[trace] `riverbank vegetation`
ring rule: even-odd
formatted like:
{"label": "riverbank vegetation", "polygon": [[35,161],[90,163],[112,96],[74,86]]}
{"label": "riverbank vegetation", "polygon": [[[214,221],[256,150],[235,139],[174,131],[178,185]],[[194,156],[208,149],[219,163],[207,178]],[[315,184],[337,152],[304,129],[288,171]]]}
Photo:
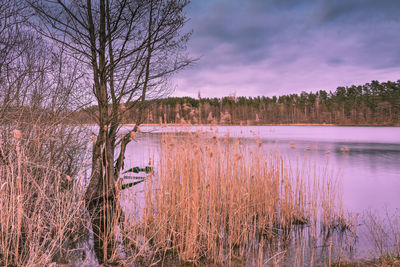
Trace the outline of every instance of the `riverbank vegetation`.
{"label": "riverbank vegetation", "polygon": [[[70,256],[76,254],[76,245],[82,240],[83,236],[88,236],[88,215],[81,203],[83,191],[83,182],[79,178],[84,176],[85,166],[85,152],[84,148],[87,144],[85,131],[78,127],[65,127],[56,123],[57,119],[41,121],[38,117],[34,123],[28,124],[21,121],[9,127],[4,125],[1,129],[0,148],[0,266],[43,266],[55,261],[62,263],[67,261]],[[15,129],[15,125],[20,127]]]}
{"label": "riverbank vegetation", "polygon": [[[117,240],[110,256],[114,264],[127,265],[134,263],[141,265],[155,265],[208,264],[238,266],[306,266],[356,266],[361,263],[365,266],[396,266],[398,259],[400,229],[397,215],[381,221],[372,213],[368,214],[361,220],[342,209],[340,179],[326,166],[318,166],[305,160],[293,164],[277,151],[264,149],[261,140],[252,141],[225,136],[221,138],[214,132],[196,132],[192,133],[166,133],[160,135],[160,154],[150,159],[154,170],[142,184],[118,192],[122,210],[115,208],[113,224]],[[34,132],[27,134],[26,130],[13,130],[2,134],[8,138],[1,146],[3,157],[0,167],[0,265],[19,266],[70,264],[76,266],[90,266],[96,264],[90,218],[84,203],[87,163],[83,155],[78,168],[69,168],[66,159],[43,154],[51,145],[62,134],[51,129],[40,141],[41,146],[37,146]],[[378,260],[359,261],[355,249],[358,238],[356,229],[361,222],[366,228],[365,236],[369,238],[376,248],[372,256]],[[90,137],[83,137],[84,142],[90,143]],[[78,151],[82,156],[86,151]]]}
{"label": "riverbank vegetation", "polygon": [[[148,245],[158,252],[158,258],[162,261],[164,255],[174,255],[182,262],[189,262],[199,264],[206,262],[219,265],[230,265],[240,263],[244,265],[262,265],[267,262],[274,263],[287,260],[296,266],[317,262],[328,262],[332,256],[343,248],[329,237],[337,230],[340,234],[352,229],[353,223],[343,210],[340,196],[339,181],[324,167],[317,167],[306,161],[300,166],[292,166],[275,151],[265,151],[259,142],[249,144],[244,140],[232,139],[227,136],[221,139],[210,133],[197,132],[186,136],[162,135],[159,171],[145,187],[145,202],[143,216],[129,222],[140,231],[132,236],[133,240],[144,235]],[[310,248],[321,244],[322,236],[332,242],[329,252]]]}
{"label": "riverbank vegetation", "polygon": [[[278,153],[265,151],[257,144],[249,145],[238,139],[233,140],[228,137],[221,139],[205,133],[198,132],[187,136],[162,136],[160,157],[155,173],[150,175],[144,185],[144,196],[139,206],[122,205],[126,215],[115,209],[114,227],[118,229],[120,244],[114,247],[110,257],[122,264],[134,263],[151,264],[164,261],[188,262],[196,264],[207,262],[221,264],[265,262],[276,253],[287,254],[301,266],[305,259],[301,258],[302,250],[288,251],[279,244],[284,241],[283,246],[289,246],[298,233],[310,240],[334,229],[344,229],[351,226],[342,209],[336,182],[327,171],[307,164],[296,169],[291,167]],[[39,153],[51,143],[50,132],[47,139],[42,139],[38,148],[35,140],[24,131],[15,130],[8,133],[7,143],[2,143],[3,160],[0,167],[1,176],[0,205],[0,264],[6,266],[18,266],[43,265],[53,263],[92,264],[90,257],[90,218],[84,206],[84,165],[71,172],[64,168],[67,163],[61,158],[56,163],[50,153],[44,157]],[[122,196],[135,202],[136,190],[131,187]],[[308,251],[308,247],[302,243],[300,249]],[[140,211],[139,215],[131,210]]]}

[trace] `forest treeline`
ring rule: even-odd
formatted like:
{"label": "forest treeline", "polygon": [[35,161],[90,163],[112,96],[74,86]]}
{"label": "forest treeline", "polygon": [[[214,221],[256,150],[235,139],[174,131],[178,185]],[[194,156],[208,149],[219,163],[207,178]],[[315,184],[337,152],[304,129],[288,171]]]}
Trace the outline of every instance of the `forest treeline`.
{"label": "forest treeline", "polygon": [[[398,125],[400,121],[400,79],[396,82],[383,82],[373,81],[360,86],[338,87],[333,93],[322,90],[314,92],[267,97],[263,96],[255,97],[232,96],[220,98],[204,98],[178,97],[172,97],[155,100],[147,100],[143,123],[216,124],[242,124],[247,125],[270,124],[300,124],[304,123],[350,125]],[[95,119],[96,107],[92,106],[77,114],[80,122],[89,123]],[[137,118],[135,108],[124,115],[124,123],[134,123]],[[129,102],[120,107],[125,109]]]}

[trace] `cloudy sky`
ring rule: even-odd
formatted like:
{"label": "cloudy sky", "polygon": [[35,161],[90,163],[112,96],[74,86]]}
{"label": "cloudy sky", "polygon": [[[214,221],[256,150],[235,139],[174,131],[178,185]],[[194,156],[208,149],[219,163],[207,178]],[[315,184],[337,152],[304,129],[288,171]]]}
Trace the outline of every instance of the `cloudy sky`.
{"label": "cloudy sky", "polygon": [[174,78],[175,96],[189,96],[196,97],[199,91],[203,97],[226,96],[236,92],[237,95],[252,96],[263,95],[268,96],[321,90],[335,90],[337,86],[360,85],[372,80],[385,81],[390,80],[395,81],[400,79],[400,0],[192,0],[186,11],[189,21],[186,25],[187,29],[193,29],[194,33],[188,45],[188,53],[201,59],[190,68],[181,72]]}

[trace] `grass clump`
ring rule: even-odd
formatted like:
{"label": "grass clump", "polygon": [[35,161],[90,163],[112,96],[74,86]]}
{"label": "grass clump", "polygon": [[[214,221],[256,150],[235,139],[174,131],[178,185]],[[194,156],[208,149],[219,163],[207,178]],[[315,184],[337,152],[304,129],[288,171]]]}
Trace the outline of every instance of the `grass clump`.
{"label": "grass clump", "polygon": [[[85,258],[84,248],[78,247],[83,237],[87,238],[89,226],[85,210],[82,205],[82,186],[75,180],[79,173],[70,163],[78,158],[72,159],[65,158],[66,153],[71,153],[76,143],[65,142],[66,135],[61,136],[59,131],[53,128],[52,133],[44,131],[45,127],[28,127],[23,130],[4,131],[7,127],[3,127],[0,142],[0,266],[44,266],[53,262],[68,263],[71,257],[80,258]],[[59,158],[50,158],[59,153]],[[75,150],[76,154],[82,152]],[[62,134],[66,134],[64,128]]]}
{"label": "grass clump", "polygon": [[144,237],[142,241],[136,242],[143,251],[148,250],[157,251],[160,260],[166,255],[175,255],[180,262],[224,264],[240,261],[245,263],[254,260],[260,265],[272,258],[280,258],[286,253],[274,250],[269,253],[266,248],[277,240],[292,239],[296,229],[307,227],[314,230],[310,231],[317,238],[317,230],[333,225],[337,225],[341,214],[337,198],[337,189],[329,178],[327,170],[321,170],[306,164],[295,169],[276,152],[266,151],[257,143],[252,145],[243,140],[228,137],[220,138],[201,131],[186,135],[162,135],[158,176],[152,176],[145,186],[142,216],[125,224],[136,227],[135,236]]}
{"label": "grass clump", "polygon": [[[253,143],[246,140],[226,136],[222,139],[213,133],[198,132],[189,134],[162,134],[161,145],[154,169],[140,187],[122,190],[121,197],[131,199],[123,205],[124,211],[116,210],[117,245],[112,253],[121,265],[130,264],[154,265],[168,263],[176,264],[259,265],[278,265],[288,259],[293,266],[303,266],[314,262],[321,255],[327,259],[328,267],[334,255],[335,241],[331,232],[351,223],[344,214],[340,198],[340,188],[326,168],[319,168],[306,162],[294,166],[276,151],[264,150],[261,139]],[[47,154],[43,151],[59,151],[61,142],[50,143],[57,137],[39,139],[37,133],[15,132],[10,131],[9,139],[4,139],[1,147],[3,160],[0,165],[0,265],[15,266],[47,265],[53,263],[86,264],[89,248],[82,244],[90,236],[90,221],[82,204],[84,187],[79,181],[82,173],[54,157],[65,152]],[[313,249],[319,246],[327,248],[320,255]],[[321,245],[316,242],[322,233],[326,242]],[[65,151],[71,151],[69,146],[61,147]],[[312,252],[304,252],[311,248]]]}

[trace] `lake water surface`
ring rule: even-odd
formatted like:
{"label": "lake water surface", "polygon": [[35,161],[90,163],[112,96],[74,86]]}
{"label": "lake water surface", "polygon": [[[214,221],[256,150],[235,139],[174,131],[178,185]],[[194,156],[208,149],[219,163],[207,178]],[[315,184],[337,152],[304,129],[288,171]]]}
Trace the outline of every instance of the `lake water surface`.
{"label": "lake water surface", "polygon": [[361,212],[367,209],[381,209],[385,206],[389,208],[400,208],[400,127],[350,127],[328,126],[207,126],[175,127],[171,126],[163,127],[143,126],[142,131],[148,133],[139,138],[137,142],[133,142],[128,146],[127,159],[128,164],[146,164],[150,156],[157,157],[160,132],[179,132],[186,131],[193,132],[200,130],[216,132],[219,136],[225,136],[228,132],[231,137],[238,137],[253,141],[257,138],[262,141],[263,145],[266,149],[277,149],[282,156],[290,160],[293,165],[306,159],[318,165],[328,164],[328,168],[339,174],[343,184],[343,199],[345,207],[354,212]]}

